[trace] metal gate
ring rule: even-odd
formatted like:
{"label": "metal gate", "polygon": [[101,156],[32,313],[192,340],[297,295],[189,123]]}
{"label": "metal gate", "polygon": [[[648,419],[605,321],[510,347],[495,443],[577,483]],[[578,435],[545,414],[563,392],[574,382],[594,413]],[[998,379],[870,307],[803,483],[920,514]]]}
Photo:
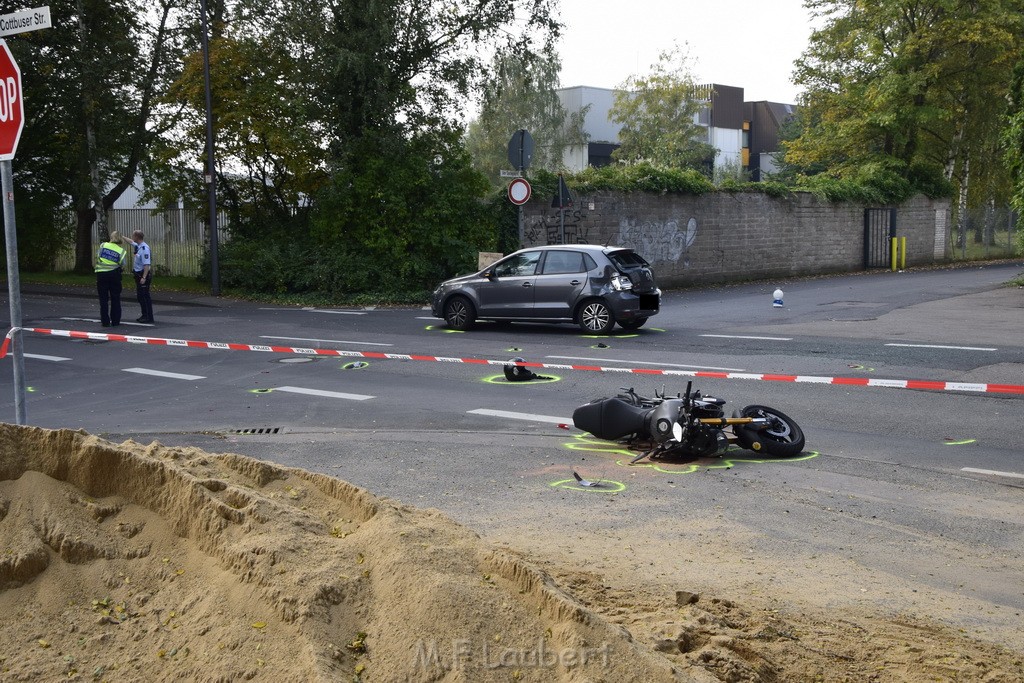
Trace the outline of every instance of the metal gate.
{"label": "metal gate", "polygon": [[896,208],[866,208],[864,212],[864,269],[889,267],[890,262],[890,238],[896,237]]}

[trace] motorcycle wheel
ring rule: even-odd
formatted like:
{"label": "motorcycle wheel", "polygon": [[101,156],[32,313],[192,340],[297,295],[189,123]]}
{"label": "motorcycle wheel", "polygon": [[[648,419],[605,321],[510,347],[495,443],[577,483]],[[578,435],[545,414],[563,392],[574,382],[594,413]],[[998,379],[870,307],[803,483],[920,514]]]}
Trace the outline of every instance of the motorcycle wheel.
{"label": "motorcycle wheel", "polygon": [[753,429],[737,424],[733,430],[739,444],[747,449],[774,457],[794,457],[802,451],[805,444],[805,438],[801,429],[794,420],[780,411],[761,405],[749,405],[740,410],[740,417],[754,417],[767,418],[770,424],[764,429]]}

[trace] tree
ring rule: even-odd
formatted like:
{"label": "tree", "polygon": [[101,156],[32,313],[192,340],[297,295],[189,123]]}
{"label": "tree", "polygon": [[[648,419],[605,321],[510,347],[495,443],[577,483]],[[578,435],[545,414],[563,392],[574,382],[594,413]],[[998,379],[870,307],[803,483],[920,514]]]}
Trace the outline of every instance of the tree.
{"label": "tree", "polygon": [[[956,186],[966,206],[968,195],[990,197],[1003,183],[999,177],[1006,169],[988,162],[998,136],[1012,62],[1021,51],[1022,3],[1018,0],[876,0],[867,3],[848,0],[808,0],[807,5],[824,23],[812,35],[809,48],[797,63],[796,81],[807,88],[801,104],[802,134],[786,144],[786,163],[809,174],[824,167],[828,174],[840,177],[873,176],[905,181],[910,188],[934,195],[949,193],[950,183]],[[971,190],[972,181],[980,181],[978,190]]]}
{"label": "tree", "polygon": [[1024,250],[1024,57],[1015,66],[1011,84],[1009,114],[1003,134],[1004,158],[1011,175],[1013,185],[1011,205],[1017,211],[1018,243]]}
{"label": "tree", "polygon": [[586,111],[569,114],[562,105],[556,92],[561,64],[552,46],[548,43],[539,54],[511,55],[503,52],[496,54],[491,67],[491,74],[484,83],[480,116],[469,126],[466,143],[476,168],[487,176],[495,188],[506,183],[500,176],[500,170],[508,168],[507,145],[513,133],[520,129],[527,129],[536,143],[530,168],[556,172],[564,168],[563,153],[568,146],[587,144],[582,124]]}
{"label": "tree", "polygon": [[689,69],[689,57],[677,46],[673,49],[662,53],[648,76],[633,75],[616,91],[613,105],[609,113],[609,120],[622,125],[619,135],[621,145],[614,153],[614,158],[628,163],[649,162],[669,167],[705,170],[717,152],[714,147],[706,142],[707,131],[696,122],[697,115],[705,105],[698,97],[698,89]]}
{"label": "tree", "polygon": [[[558,31],[553,0],[453,0],[440,4],[412,0],[325,0],[313,8],[303,0],[220,0],[213,11],[211,53],[216,129],[219,200],[231,210],[231,243],[225,245],[224,259],[243,268],[255,257],[262,271],[244,284],[258,288],[263,274],[271,291],[321,290],[330,293],[419,287],[475,258],[474,251],[493,244],[493,228],[478,208],[487,190],[486,180],[471,169],[462,142],[465,105],[487,73],[486,55],[500,52],[522,58]],[[181,125],[165,134],[161,153],[163,183],[171,195],[181,189],[197,197],[196,150],[202,149],[202,83],[197,61],[192,57],[166,103],[186,102]],[[225,284],[242,275],[232,268],[224,268]],[[274,267],[282,261],[290,265],[285,273]]]}
{"label": "tree", "polygon": [[[75,246],[77,272],[92,272],[94,254],[91,247],[92,226],[131,185],[155,135],[151,119],[155,98],[175,74],[179,35],[174,24],[176,0],[159,0],[155,5],[137,0],[56,0],[51,6],[52,15],[63,18],[51,29],[30,33],[12,45],[26,76],[26,122],[23,176],[19,173],[18,183],[29,196],[43,192],[49,202],[69,202],[76,215]],[[101,222],[101,232],[105,237],[105,222]]]}

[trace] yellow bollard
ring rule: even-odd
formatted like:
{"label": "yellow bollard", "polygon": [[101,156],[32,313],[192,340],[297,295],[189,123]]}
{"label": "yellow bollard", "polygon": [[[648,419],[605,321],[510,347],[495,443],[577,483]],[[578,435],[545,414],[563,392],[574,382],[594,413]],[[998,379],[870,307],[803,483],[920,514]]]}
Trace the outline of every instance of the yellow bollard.
{"label": "yellow bollard", "polygon": [[906,269],[906,242],[907,238],[905,236],[900,238],[901,241],[900,250],[901,253],[900,266],[901,271]]}
{"label": "yellow bollard", "polygon": [[898,242],[896,237],[892,237],[890,240],[891,270],[892,272],[896,272],[897,268],[897,260]]}

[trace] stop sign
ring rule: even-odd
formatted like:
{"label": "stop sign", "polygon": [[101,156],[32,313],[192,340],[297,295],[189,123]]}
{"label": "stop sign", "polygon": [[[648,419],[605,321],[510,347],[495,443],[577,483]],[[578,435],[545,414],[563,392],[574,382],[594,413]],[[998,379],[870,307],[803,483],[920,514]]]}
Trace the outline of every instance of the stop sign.
{"label": "stop sign", "polygon": [[9,160],[14,157],[24,124],[24,117],[21,82],[21,73],[5,41],[0,39],[0,160]]}

